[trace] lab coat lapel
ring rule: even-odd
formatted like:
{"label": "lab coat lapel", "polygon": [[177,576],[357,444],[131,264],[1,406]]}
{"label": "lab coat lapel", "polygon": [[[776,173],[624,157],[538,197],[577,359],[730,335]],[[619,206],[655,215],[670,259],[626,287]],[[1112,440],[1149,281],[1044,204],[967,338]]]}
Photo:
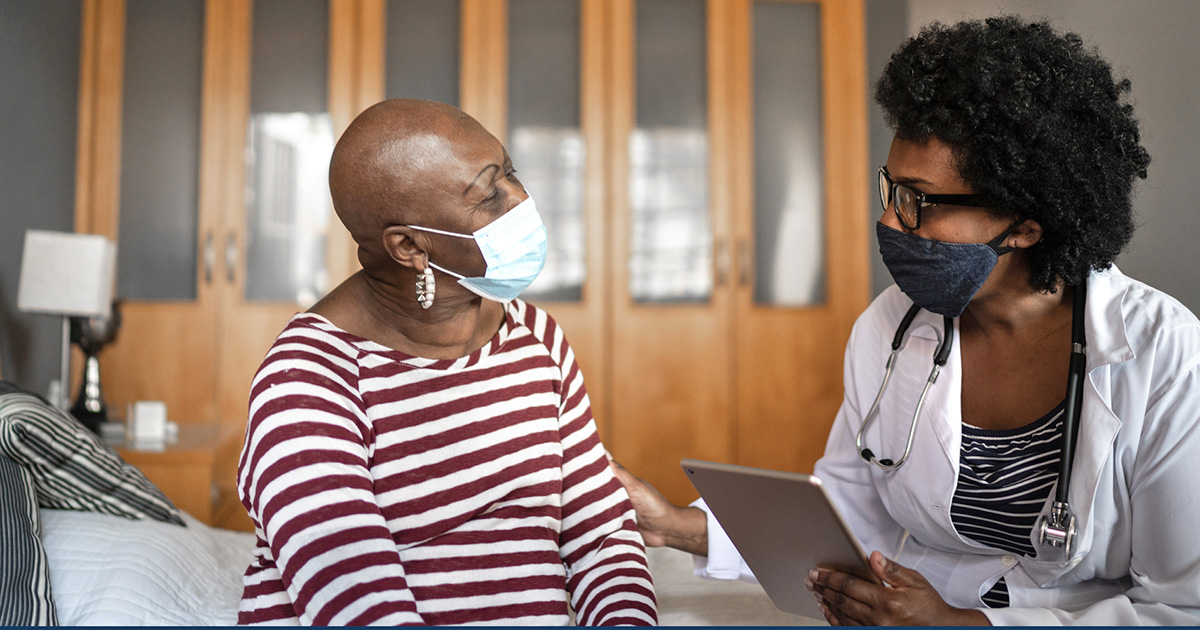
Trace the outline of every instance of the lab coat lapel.
{"label": "lab coat lapel", "polygon": [[[922,434],[935,436],[940,454],[936,463],[926,460],[921,467],[926,475],[934,473],[939,476],[948,470],[948,477],[953,480],[957,475],[961,434],[961,359],[958,334],[958,320],[954,319],[951,353],[936,382],[930,389],[921,412],[921,426],[916,443],[925,446],[933,443],[927,439],[922,440]],[[921,345],[905,350],[921,357],[921,368],[913,372],[911,382],[904,384],[913,394],[912,408],[915,409],[916,402],[933,366],[933,359],[939,340],[938,333],[945,328],[942,316],[923,311],[914,321],[912,329],[912,339]],[[946,486],[951,495],[955,484],[951,483]],[[928,459],[934,452],[921,452]]]}
{"label": "lab coat lapel", "polygon": [[[1085,332],[1087,344],[1087,376],[1084,380],[1083,402],[1068,500],[1077,517],[1077,534],[1071,561],[1065,563],[1033,560],[1024,562],[1028,574],[1044,586],[1053,586],[1053,581],[1069,571],[1090,551],[1096,536],[1094,525],[1094,508],[1099,481],[1112,455],[1112,446],[1122,423],[1108,403],[1109,371],[1100,368],[1132,359],[1134,355],[1124,327],[1124,287],[1116,287],[1111,281],[1111,275],[1120,273],[1114,268],[1108,273],[1093,273],[1089,281],[1085,320]],[[1057,488],[1052,491],[1041,515],[1047,516]],[[1033,535],[1037,549],[1036,529]]]}
{"label": "lab coat lapel", "polygon": [[952,498],[957,481],[961,451],[962,425],[962,373],[961,348],[959,330],[960,318],[955,318],[953,329],[953,345],[945,367],[939,379],[939,385],[944,381],[945,385],[940,390],[936,402],[938,413],[934,427],[943,455],[952,472],[949,476],[955,481],[949,486],[949,497]]}

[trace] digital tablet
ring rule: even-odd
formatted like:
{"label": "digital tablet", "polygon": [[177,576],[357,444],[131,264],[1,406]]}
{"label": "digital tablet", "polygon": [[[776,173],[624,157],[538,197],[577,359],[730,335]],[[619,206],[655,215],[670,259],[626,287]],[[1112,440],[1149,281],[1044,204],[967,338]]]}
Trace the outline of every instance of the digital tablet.
{"label": "digital tablet", "polygon": [[813,594],[804,585],[811,569],[819,565],[836,568],[876,583],[880,582],[869,568],[867,556],[851,532],[817,477],[811,475],[684,459],[681,466],[776,607],[783,611],[818,619],[823,618]]}

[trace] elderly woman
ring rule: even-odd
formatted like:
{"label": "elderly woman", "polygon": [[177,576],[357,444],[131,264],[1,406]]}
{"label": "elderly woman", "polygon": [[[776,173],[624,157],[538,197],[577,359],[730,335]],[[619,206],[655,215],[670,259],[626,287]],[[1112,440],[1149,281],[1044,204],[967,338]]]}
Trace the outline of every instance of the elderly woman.
{"label": "elderly woman", "polygon": [[[1113,79],[1110,66],[1072,34],[1058,35],[1047,24],[1000,18],[926,28],[893,55],[875,92],[895,135],[886,165],[879,169],[882,215],[876,229],[882,256],[895,282],[858,318],[846,351],[844,401],[816,470],[864,546],[884,587],[825,567],[812,570],[808,583],[831,625],[1200,624],[1200,546],[1194,531],[1200,508],[1200,322],[1175,300],[1120,273],[1112,264],[1133,233],[1131,197],[1134,178],[1145,178],[1149,160],[1126,98],[1130,83]],[[735,576],[749,573],[713,519],[699,509],[671,506],[650,487],[618,468],[635,501],[648,544],[669,544],[709,557],[697,565],[701,574]],[[913,318],[887,387],[880,392],[897,327],[911,310]],[[937,354],[945,358],[937,380],[923,393]]]}
{"label": "elderly woman", "polygon": [[395,100],[377,104],[360,115],[340,138],[331,160],[330,184],[335,210],[356,241],[362,268],[308,311],[294,316],[274,343],[252,383],[249,426],[239,468],[239,490],[260,538],[255,558],[245,575],[240,623],[298,623],[315,625],[432,624],[566,625],[572,614],[585,625],[652,624],[656,621],[654,593],[631,504],[606,462],[579,369],[563,333],[546,312],[513,298],[532,282],[545,263],[546,231],[502,144],[474,120],[453,107],[425,101]]}

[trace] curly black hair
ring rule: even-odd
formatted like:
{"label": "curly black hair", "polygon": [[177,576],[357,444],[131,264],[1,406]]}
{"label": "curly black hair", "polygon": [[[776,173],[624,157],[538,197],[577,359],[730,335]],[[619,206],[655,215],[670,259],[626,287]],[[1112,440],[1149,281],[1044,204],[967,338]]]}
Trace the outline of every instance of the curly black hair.
{"label": "curly black hair", "polygon": [[951,24],[933,23],[903,44],[891,58],[876,86],[875,97],[895,134],[902,140],[923,142],[934,136],[952,148],[958,173],[967,184],[996,203],[995,212],[1036,220],[1043,228],[1043,239],[1028,250],[1032,267],[1030,284],[1037,291],[1054,292],[1060,278],[1068,287],[1081,281],[1092,269],[1107,269],[1130,240],[1134,229],[1132,202],[1134,177],[1146,179],[1150,156],[1141,144],[1138,125],[1129,102],[1130,80],[1114,80],[1111,66],[1074,33],[1059,34],[1047,23],[1006,16]]}

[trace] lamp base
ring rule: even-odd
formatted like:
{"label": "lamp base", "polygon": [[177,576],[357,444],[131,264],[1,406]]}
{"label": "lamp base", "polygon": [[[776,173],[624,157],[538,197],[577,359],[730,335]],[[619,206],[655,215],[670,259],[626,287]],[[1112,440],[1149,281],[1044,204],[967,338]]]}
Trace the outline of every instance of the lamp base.
{"label": "lamp base", "polygon": [[84,410],[80,411],[77,407],[73,406],[70,413],[88,429],[97,435],[101,435],[101,429],[102,423],[107,423],[107,415],[103,410],[99,412],[92,412]]}
{"label": "lamp base", "polygon": [[100,435],[102,423],[107,422],[107,411],[100,384],[99,360],[96,354],[86,354],[86,357],[79,394],[70,409],[71,414],[95,434]]}

